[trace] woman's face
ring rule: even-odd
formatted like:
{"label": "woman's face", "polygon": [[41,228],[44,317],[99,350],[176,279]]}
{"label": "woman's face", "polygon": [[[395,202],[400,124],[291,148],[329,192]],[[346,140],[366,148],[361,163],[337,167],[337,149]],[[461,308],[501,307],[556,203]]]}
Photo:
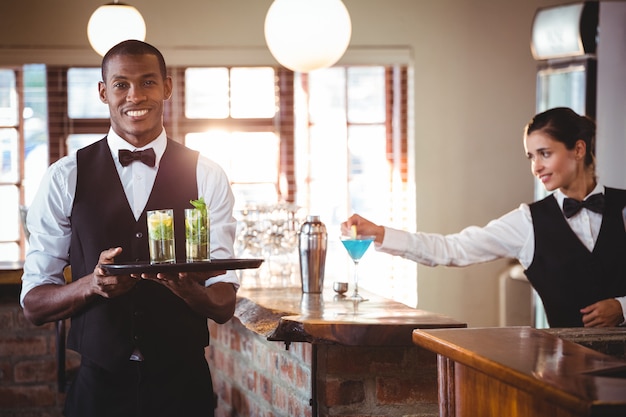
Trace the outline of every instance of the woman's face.
{"label": "woman's face", "polygon": [[528,158],[531,162],[531,171],[541,182],[547,191],[553,191],[560,188],[565,191],[571,188],[577,180],[583,181],[585,145],[583,140],[577,141],[575,148],[571,150],[567,149],[564,143],[555,140],[550,136],[539,130],[532,133],[527,136],[524,141],[525,150]]}

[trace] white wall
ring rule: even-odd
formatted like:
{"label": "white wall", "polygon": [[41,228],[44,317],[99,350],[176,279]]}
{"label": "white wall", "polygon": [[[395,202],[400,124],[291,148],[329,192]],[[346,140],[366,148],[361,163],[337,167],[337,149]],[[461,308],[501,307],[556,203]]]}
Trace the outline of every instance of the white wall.
{"label": "white wall", "polygon": [[607,186],[626,188],[626,18],[626,2],[601,2],[600,9],[598,54],[597,115],[597,151],[599,180]]}
{"label": "white wall", "polygon": [[[537,7],[567,3],[553,0],[344,0],[353,21],[353,35],[346,59],[353,60],[370,55],[392,61],[408,56],[414,71],[413,148],[415,153],[416,215],[418,228],[425,231],[450,233],[472,224],[481,225],[533,198],[533,182],[522,146],[522,128],[535,112],[535,65],[529,47],[532,18]],[[271,0],[133,0],[128,2],[140,10],[148,25],[147,41],[161,48],[169,64],[256,64],[274,62],[264,46],[263,21]],[[105,0],[1,0],[0,27],[0,65],[40,62],[99,65],[99,58],[89,47],[86,37],[86,25],[90,14]],[[498,322],[498,275],[505,266],[503,261],[463,269],[418,267],[419,308],[448,315],[474,326],[495,326]]]}

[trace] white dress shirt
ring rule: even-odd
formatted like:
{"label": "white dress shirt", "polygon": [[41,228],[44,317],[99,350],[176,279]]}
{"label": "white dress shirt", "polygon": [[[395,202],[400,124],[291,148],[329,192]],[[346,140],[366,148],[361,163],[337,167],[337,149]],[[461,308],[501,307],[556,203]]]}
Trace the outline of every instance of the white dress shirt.
{"label": "white dress shirt", "polygon": [[[69,252],[71,237],[71,214],[76,188],[77,162],[76,153],[62,158],[50,166],[28,211],[27,220],[27,227],[30,233],[29,247],[24,265],[22,281],[21,303],[27,292],[38,285],[47,284],[64,285],[63,269],[69,264]],[[160,162],[167,145],[167,138],[165,130],[154,141],[142,148],[134,148],[110,129],[107,138],[108,144],[128,201],[137,220],[140,216],[146,205],[154,183]],[[234,199],[227,176],[221,167],[200,154],[197,167],[197,177],[198,195],[203,197],[210,211],[210,254],[212,259],[233,258],[236,221],[232,215]],[[153,168],[141,163],[132,163],[124,168],[119,162],[118,153],[119,149],[142,150],[151,147],[155,150],[156,163]],[[230,282],[239,288],[239,281],[234,271],[229,271],[224,275],[207,279],[205,286],[218,282]]]}
{"label": "white dress shirt", "polygon": [[[466,266],[502,258],[516,258],[526,270],[534,258],[534,229],[528,204],[523,204],[499,218],[491,221],[485,227],[469,226],[458,233],[446,235],[419,232],[413,233],[386,227],[383,243],[375,246],[377,250],[393,255],[401,256],[419,263],[430,266],[442,265],[449,266]],[[589,251],[593,250],[598,236],[603,216],[584,208],[566,221]],[[554,195],[561,209],[565,195],[558,189]],[[621,304],[623,312],[626,316],[626,296],[616,298]],[[598,184],[590,194],[603,193],[604,187]],[[623,211],[624,222],[626,226],[626,207]]]}

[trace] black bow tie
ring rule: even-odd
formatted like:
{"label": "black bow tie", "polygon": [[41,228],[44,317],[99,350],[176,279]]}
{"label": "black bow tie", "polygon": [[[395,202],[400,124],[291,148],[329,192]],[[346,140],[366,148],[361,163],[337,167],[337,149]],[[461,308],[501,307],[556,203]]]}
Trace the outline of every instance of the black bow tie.
{"label": "black bow tie", "polygon": [[563,202],[563,211],[566,217],[569,218],[573,216],[577,213],[583,208],[586,208],[597,213],[603,213],[605,203],[603,194],[594,194],[582,202],[571,198],[565,198]]}
{"label": "black bow tie", "polygon": [[133,151],[120,149],[118,153],[119,160],[122,166],[127,166],[134,161],[139,161],[145,164],[150,167],[155,167],[156,156],[153,148],[149,148],[142,151]]}

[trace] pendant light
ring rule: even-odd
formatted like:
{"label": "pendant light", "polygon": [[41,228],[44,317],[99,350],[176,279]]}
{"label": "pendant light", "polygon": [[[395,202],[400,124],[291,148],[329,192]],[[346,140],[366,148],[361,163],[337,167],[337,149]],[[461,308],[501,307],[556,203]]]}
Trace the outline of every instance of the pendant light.
{"label": "pendant light", "polygon": [[114,45],[125,40],[132,39],[144,41],[146,34],[146,27],[144,19],[138,10],[134,7],[127,4],[120,3],[116,0],[114,2],[103,5],[97,8],[90,17],[87,28],[88,39],[92,47],[99,55],[103,56]]}
{"label": "pendant light", "polygon": [[266,43],[271,53],[280,64],[293,71],[300,72],[307,72],[318,69],[329,67],[336,63],[345,53],[351,38],[351,22],[349,13],[341,0],[274,0],[267,13],[264,28]]}

